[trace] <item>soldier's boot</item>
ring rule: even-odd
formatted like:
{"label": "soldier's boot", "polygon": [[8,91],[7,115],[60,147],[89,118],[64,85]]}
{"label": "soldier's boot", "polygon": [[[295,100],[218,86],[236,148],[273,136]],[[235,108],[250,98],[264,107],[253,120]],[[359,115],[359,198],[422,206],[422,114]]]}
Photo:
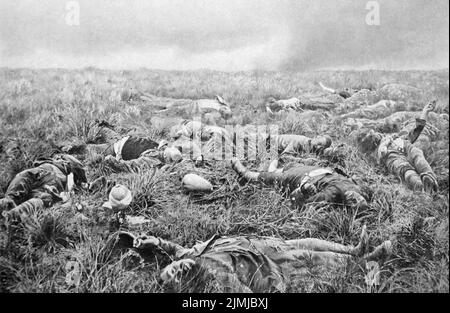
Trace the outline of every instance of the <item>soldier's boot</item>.
{"label": "soldier's boot", "polygon": [[242,165],[242,164],[237,158],[233,158],[231,161],[231,165],[233,169],[237,172],[238,175],[243,177],[248,180],[253,181],[254,181],[258,180],[259,174],[259,173],[254,172],[250,171]]}
{"label": "soldier's boot", "polygon": [[431,193],[439,191],[438,190],[438,184],[436,176],[432,173],[426,173],[421,175],[421,180],[422,178],[423,185],[425,192]]}
{"label": "soldier's boot", "polygon": [[392,243],[390,240],[383,242],[382,244],[377,247],[376,247],[374,251],[365,255],[364,258],[365,260],[370,261],[385,260],[391,256],[393,250]]}
{"label": "soldier's boot", "polygon": [[424,187],[422,181],[420,177],[415,170],[407,170],[404,175],[405,181],[407,185],[411,190],[416,191],[423,191]]}
{"label": "soldier's boot", "polygon": [[366,225],[364,225],[361,232],[359,244],[354,248],[354,251],[352,251],[352,254],[356,256],[361,256],[365,255],[368,251],[369,247],[369,236],[367,232],[367,228]]}
{"label": "soldier's boot", "polygon": [[11,199],[6,197],[7,198],[0,199],[0,215],[1,213],[3,217],[4,216],[3,212],[5,212],[5,214],[16,206],[15,202]]}

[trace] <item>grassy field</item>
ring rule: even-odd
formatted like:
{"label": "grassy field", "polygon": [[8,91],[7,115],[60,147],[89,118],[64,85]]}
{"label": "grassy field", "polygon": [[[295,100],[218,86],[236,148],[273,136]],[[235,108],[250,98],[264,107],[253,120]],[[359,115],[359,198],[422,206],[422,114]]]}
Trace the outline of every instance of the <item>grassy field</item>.
{"label": "grassy field", "polygon": [[[359,176],[374,191],[370,209],[361,212],[347,207],[329,207],[318,210],[308,207],[301,209],[293,208],[288,200],[275,190],[252,185],[242,185],[226,162],[210,162],[203,168],[196,168],[185,162],[154,173],[128,174],[111,174],[108,178],[127,185],[133,192],[134,200],[128,213],[149,217],[152,223],[132,231],[149,233],[188,246],[207,239],[217,232],[226,235],[256,234],[289,238],[314,237],[347,244],[357,244],[362,225],[368,225],[371,246],[388,239],[394,242],[394,254],[389,261],[381,265],[381,277],[379,286],[368,287],[365,282],[366,267],[355,263],[336,273],[311,270],[300,280],[291,282],[289,292],[449,292],[449,234],[448,157],[437,150],[429,159],[440,180],[440,194],[433,196],[409,191],[394,178],[354,149],[349,149],[342,166],[349,174]],[[145,103],[128,103],[120,101],[120,91],[129,87],[162,97],[198,99],[221,95],[231,104],[234,114],[232,124],[277,124],[281,132],[309,135],[329,133],[335,142],[350,143],[347,132],[331,118],[315,112],[288,114],[273,118],[265,112],[263,104],[268,95],[280,98],[322,95],[317,86],[318,81],[337,87],[372,87],[376,89],[387,83],[401,83],[420,88],[423,92],[423,98],[410,101],[438,100],[438,112],[449,112],[449,70],[432,72],[354,71],[297,73],[265,72],[222,73],[209,71],[175,72],[141,70],[133,71],[107,71],[88,68],[80,70],[22,70],[0,69],[0,198],[14,174],[31,166],[35,159],[52,155],[59,143],[87,140],[90,121],[103,119],[115,124],[125,133],[147,134],[157,139],[166,138],[172,120],[156,122],[154,111]],[[68,208],[57,205],[32,217],[28,225],[7,226],[2,220],[0,234],[0,292],[155,292],[180,291],[182,286],[161,286],[157,284],[158,273],[170,260],[157,254],[144,262],[131,253],[118,255],[110,248],[108,238],[118,228],[108,220],[101,206],[108,196],[105,191],[92,194],[80,191]],[[189,171],[201,173],[217,187],[212,194],[204,196],[185,195],[180,186],[180,178]],[[66,263],[72,259],[81,265],[82,274],[80,284],[73,288],[66,283]],[[87,156],[83,161],[88,168],[88,180],[102,175],[102,168]],[[187,291],[221,291],[213,282],[200,282]],[[9,146],[16,146],[14,159],[8,159],[6,151]],[[249,167],[258,168],[260,162],[249,162]],[[178,117],[189,118],[182,111]]]}

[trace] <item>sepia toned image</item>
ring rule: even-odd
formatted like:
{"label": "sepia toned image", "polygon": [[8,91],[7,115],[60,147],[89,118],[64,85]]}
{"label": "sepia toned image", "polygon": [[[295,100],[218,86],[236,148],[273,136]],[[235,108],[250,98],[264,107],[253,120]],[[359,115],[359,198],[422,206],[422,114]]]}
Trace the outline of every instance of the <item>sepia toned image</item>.
{"label": "sepia toned image", "polygon": [[[181,296],[173,301],[179,309],[229,310],[274,308],[270,294],[325,293],[449,293],[449,2],[445,0],[143,0],[0,0],[0,293],[175,293]],[[214,298],[211,294],[258,293],[254,297]]]}

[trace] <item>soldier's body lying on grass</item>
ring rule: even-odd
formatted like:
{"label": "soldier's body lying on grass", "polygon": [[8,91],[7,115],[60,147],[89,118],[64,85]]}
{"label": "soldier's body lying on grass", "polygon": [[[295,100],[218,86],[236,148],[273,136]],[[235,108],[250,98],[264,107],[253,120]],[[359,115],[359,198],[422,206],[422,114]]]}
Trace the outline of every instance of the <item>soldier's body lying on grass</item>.
{"label": "soldier's body lying on grass", "polygon": [[148,236],[137,237],[130,233],[122,232],[118,234],[118,246],[125,248],[132,248],[144,257],[162,251],[175,260],[161,271],[160,278],[163,283],[180,283],[184,276],[190,274],[189,282],[196,278],[202,280],[202,276],[195,277],[203,270],[212,274],[220,285],[221,292],[284,292],[289,281],[294,277],[304,274],[304,271],[316,267],[341,270],[351,260],[375,260],[380,261],[388,258],[391,253],[392,245],[390,241],[386,241],[369,253],[368,236],[364,225],[361,235],[360,242],[356,247],[312,238],[289,240],[271,237],[253,236],[244,236],[222,237],[217,235],[205,242],[197,244],[191,248],[185,248],[177,244],[156,237]]}
{"label": "soldier's body lying on grass", "polygon": [[170,162],[178,159],[178,152],[161,145],[161,144],[149,137],[131,135],[125,136],[116,131],[113,126],[103,121],[101,122],[95,121],[91,127],[87,147],[87,154],[92,156],[99,155],[104,159],[102,163],[114,172],[129,172],[141,170],[159,165],[165,162]]}
{"label": "soldier's body lying on grass", "polygon": [[289,99],[283,99],[277,100],[273,97],[268,97],[265,101],[266,112],[272,115],[278,115],[284,112],[302,112],[306,110],[311,111],[321,110],[324,111],[329,111],[335,108],[336,106],[335,102],[325,97],[302,97],[298,98],[294,97]]}
{"label": "soldier's body lying on grass", "polygon": [[318,136],[314,138],[307,137],[307,136],[291,134],[284,134],[272,136],[275,142],[278,147],[278,151],[281,155],[288,154],[316,153],[318,154],[323,152],[323,151],[331,146],[332,142],[331,137],[327,135],[323,136]]}
{"label": "soldier's body lying on grass", "polygon": [[[349,118],[343,124],[352,130],[356,130],[365,128],[374,130],[374,131],[387,134],[392,133],[410,133],[416,126],[417,112],[411,112],[401,111],[384,118],[373,120],[366,118]],[[447,135],[449,127],[448,116],[447,114],[438,114],[433,112],[429,112],[428,120],[419,136],[414,144],[422,150],[426,156],[429,154],[434,146],[440,146],[442,141],[447,141],[449,137],[443,138]]]}
{"label": "soldier's body lying on grass", "polygon": [[[357,144],[364,153],[375,154],[377,161],[388,169],[390,173],[401,179],[410,189],[414,190],[437,191],[438,187],[437,178],[431,167],[425,158],[422,149],[414,145],[418,140],[426,126],[429,113],[433,110],[436,104],[434,101],[424,107],[421,117],[416,119],[413,130],[412,129],[392,135],[386,135],[376,132],[371,129],[364,129],[357,131],[355,136]],[[430,140],[425,138],[426,141]]]}
{"label": "soldier's body lying on grass", "polygon": [[88,153],[90,149],[103,152],[101,153],[106,156],[110,155],[120,160],[126,161],[136,159],[145,151],[152,149],[156,149],[160,145],[156,141],[149,137],[130,135],[125,136],[116,131],[113,126],[103,121],[95,121],[90,128],[88,136]]}
{"label": "soldier's body lying on grass", "polygon": [[328,168],[323,168],[315,166],[306,166],[296,163],[288,163],[284,168],[278,169],[276,159],[270,166],[268,172],[254,172],[245,168],[238,159],[232,159],[232,168],[241,176],[250,181],[257,181],[267,185],[280,187],[290,194],[290,198],[299,206],[310,203],[325,203],[354,205],[361,208],[367,207],[367,203],[368,197],[359,185],[351,178],[344,173]]}
{"label": "soldier's body lying on grass", "polygon": [[0,200],[0,211],[4,211],[4,214],[14,217],[19,217],[23,214],[27,215],[31,211],[39,210],[52,205],[56,202],[62,201],[61,193],[72,189],[71,185],[78,186],[87,183],[85,172],[82,163],[75,158],[69,155],[57,155],[52,158],[35,162],[33,168],[25,170],[17,174],[10,183],[5,193],[5,197]]}

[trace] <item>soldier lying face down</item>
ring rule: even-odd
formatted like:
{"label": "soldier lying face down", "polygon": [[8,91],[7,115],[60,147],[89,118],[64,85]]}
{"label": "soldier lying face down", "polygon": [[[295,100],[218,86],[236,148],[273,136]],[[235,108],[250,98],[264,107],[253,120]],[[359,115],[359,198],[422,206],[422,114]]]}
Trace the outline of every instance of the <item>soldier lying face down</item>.
{"label": "soldier lying face down", "polygon": [[20,217],[32,211],[39,210],[52,205],[56,202],[62,201],[61,193],[65,191],[70,191],[75,186],[80,186],[87,182],[83,165],[76,159],[69,155],[57,155],[52,158],[35,162],[33,168],[25,170],[17,174],[7,188],[4,199],[0,199],[0,211],[8,215],[15,217]]}
{"label": "soldier lying face down", "polygon": [[327,241],[311,238],[288,240],[270,237],[250,236],[222,237],[217,235],[205,242],[196,245],[191,248],[185,248],[177,244],[156,237],[148,236],[137,237],[130,233],[122,232],[118,233],[118,239],[124,247],[132,248],[143,256],[160,251],[172,257],[175,261],[163,269],[160,275],[162,282],[179,282],[183,274],[190,272],[195,276],[202,269],[214,275],[217,281],[226,292],[285,292],[287,283],[295,276],[297,276],[307,269],[320,266],[330,269],[341,269],[351,260],[380,260],[389,257],[392,252],[392,245],[390,241],[385,241],[372,252],[368,254],[368,236],[364,225],[361,235],[360,242],[356,247],[343,245]]}
{"label": "soldier lying face down", "polygon": [[421,117],[417,119],[413,129],[408,132],[402,132],[392,135],[384,135],[371,130],[364,129],[356,132],[356,143],[363,153],[376,153],[376,157],[378,162],[383,165],[393,174],[399,178],[412,190],[424,190],[428,192],[437,191],[438,187],[437,178],[429,164],[425,158],[422,150],[414,145],[426,126],[429,113],[435,108],[436,102],[434,101],[424,107]]}
{"label": "soldier lying face down", "polygon": [[290,193],[290,198],[299,206],[310,203],[339,203],[353,205],[362,208],[368,207],[367,197],[360,186],[352,179],[347,176],[343,173],[339,173],[332,169],[313,166],[304,166],[297,163],[290,163],[282,169],[277,169],[277,164],[271,164],[268,172],[254,172],[250,171],[243,166],[238,159],[233,159],[231,162],[234,170],[241,176],[250,181],[258,181],[270,186],[277,186]]}

